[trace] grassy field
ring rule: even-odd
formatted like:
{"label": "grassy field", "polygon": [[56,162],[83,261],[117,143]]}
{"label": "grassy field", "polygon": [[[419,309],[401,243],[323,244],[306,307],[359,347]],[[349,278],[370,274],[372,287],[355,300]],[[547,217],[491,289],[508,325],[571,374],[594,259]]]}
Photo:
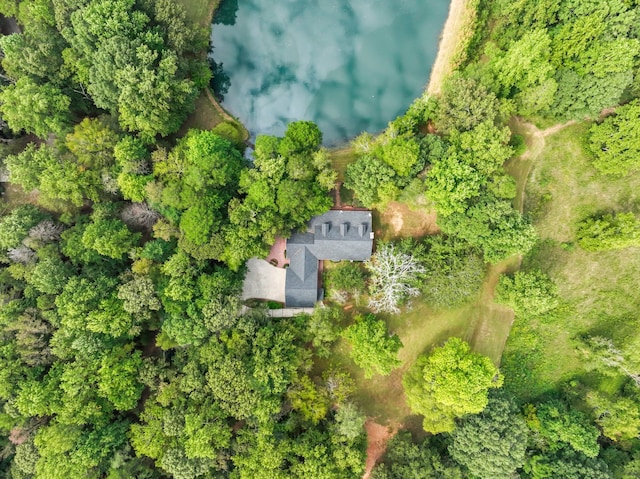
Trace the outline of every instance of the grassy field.
{"label": "grassy field", "polygon": [[[357,389],[355,399],[369,417],[374,418],[377,423],[407,428],[418,434],[422,431],[420,419],[412,415],[406,404],[402,384],[402,376],[420,354],[427,352],[451,337],[459,337],[469,342],[474,350],[490,357],[498,365],[514,318],[512,311],[495,304],[492,299],[498,276],[501,272],[512,269],[518,265],[512,261],[489,268],[483,287],[476,300],[454,309],[435,311],[427,304],[418,298],[414,301],[398,315],[378,315],[387,322],[389,330],[399,336],[404,344],[398,355],[404,364],[388,376],[375,376],[371,379],[366,379],[361,371],[349,357],[349,346],[346,341],[340,340],[333,349],[330,360],[318,363],[317,368],[322,369],[332,364],[348,370],[356,381]],[[349,313],[354,311],[348,305]]]}
{"label": "grassy field", "polygon": [[[577,222],[586,216],[603,211],[616,211],[636,210],[640,202],[640,175],[614,179],[599,174],[591,165],[591,159],[582,147],[584,136],[590,125],[583,123],[570,126],[545,138],[544,148],[533,162],[526,193],[525,212],[530,213],[542,240],[536,249],[522,264],[525,269],[540,269],[550,275],[558,285],[563,304],[557,316],[527,324],[517,320],[506,347],[504,362],[507,370],[507,385],[522,398],[531,398],[556,389],[562,383],[572,378],[587,377],[583,358],[577,349],[574,339],[581,334],[600,335],[613,338],[618,344],[636,338],[638,322],[636,313],[640,304],[637,279],[640,275],[640,248],[608,252],[590,253],[581,250],[574,243]],[[602,383],[603,390],[615,388],[616,381]]]}

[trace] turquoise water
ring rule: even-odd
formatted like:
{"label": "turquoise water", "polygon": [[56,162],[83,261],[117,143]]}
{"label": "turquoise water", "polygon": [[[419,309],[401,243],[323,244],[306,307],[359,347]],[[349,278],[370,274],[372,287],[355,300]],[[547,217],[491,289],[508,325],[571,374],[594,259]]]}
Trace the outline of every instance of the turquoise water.
{"label": "turquoise water", "polygon": [[[438,49],[438,40],[448,12],[449,0],[225,0],[212,28],[213,59],[224,72],[219,74],[217,79],[225,107],[242,121],[252,134],[282,134],[288,122],[301,119],[316,121],[323,132],[325,145],[340,144],[364,131],[374,133],[383,129],[388,122],[404,112],[409,105],[425,88]],[[225,88],[220,86],[226,74],[229,81]]]}

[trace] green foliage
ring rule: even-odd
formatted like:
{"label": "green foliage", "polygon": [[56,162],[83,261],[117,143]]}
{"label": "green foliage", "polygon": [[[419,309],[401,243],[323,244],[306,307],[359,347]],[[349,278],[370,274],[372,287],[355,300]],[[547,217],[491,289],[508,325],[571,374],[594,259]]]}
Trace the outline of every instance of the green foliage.
{"label": "green foliage", "polygon": [[295,386],[286,393],[293,409],[301,414],[304,419],[313,423],[317,424],[325,417],[329,410],[329,399],[325,390],[316,386],[308,376],[303,376]]}
{"label": "green foliage", "polygon": [[640,431],[640,409],[637,394],[623,394],[613,397],[609,395],[595,391],[590,391],[586,397],[587,402],[594,411],[596,418],[596,422],[602,429],[603,434],[610,439],[614,441],[627,441],[637,437]]}
{"label": "green foliage", "polygon": [[307,318],[306,329],[308,335],[318,357],[328,358],[331,354],[330,347],[339,337],[339,331],[338,324],[343,317],[343,313],[341,309],[337,307],[334,308],[328,307],[316,308],[313,312],[311,316]]}
{"label": "green foliage", "polygon": [[85,199],[98,200],[99,192],[99,180],[95,171],[87,170],[76,162],[74,158],[65,157],[57,150],[44,144],[38,148],[32,142],[18,155],[6,157],[6,165],[9,170],[11,181],[20,184],[26,191],[39,190],[39,199],[41,203],[54,209],[65,209],[68,203],[78,207],[83,206]]}
{"label": "green foliage", "polygon": [[5,251],[19,246],[29,233],[29,230],[41,221],[44,215],[36,208],[30,205],[24,205],[15,209],[8,215],[0,218],[0,249]]}
{"label": "green foliage", "polygon": [[82,238],[83,245],[87,248],[93,249],[101,255],[116,259],[120,259],[132,249],[138,243],[141,236],[139,233],[131,233],[125,224],[121,221],[117,219],[99,219],[89,224],[85,229]]}
{"label": "green foliage", "polygon": [[527,463],[524,468],[525,471],[531,479],[550,479],[560,477],[570,479],[611,479],[612,477],[606,464],[602,460],[589,458],[575,451],[568,449],[563,449],[556,453],[550,452],[545,454],[535,455],[529,458]]}
{"label": "green foliage", "polygon": [[484,280],[485,266],[479,254],[465,242],[454,238],[439,235],[427,237],[424,241],[426,252],[421,260],[426,269],[421,286],[421,290],[425,301],[433,308],[450,308],[469,301],[477,295]]}
{"label": "green foliage", "polygon": [[344,262],[338,266],[327,271],[326,276],[325,283],[328,290],[345,293],[351,295],[357,295],[363,292],[365,288],[365,276],[363,270],[358,264],[351,262]]}
{"label": "green foliage", "polygon": [[108,167],[114,163],[114,148],[119,140],[119,136],[107,123],[104,119],[93,119],[85,118],[78,124],[74,128],[73,132],[67,135],[65,139],[65,146],[73,153],[79,164],[83,165],[87,167],[98,168]]}
{"label": "green foliage", "polygon": [[524,465],[527,442],[527,427],[516,405],[509,399],[502,397],[491,397],[485,410],[478,415],[464,417],[452,434],[452,443],[449,447],[449,451],[453,459],[468,469],[472,476],[481,479],[508,479],[512,477],[517,469]]}
{"label": "green foliage", "polygon": [[414,443],[409,432],[401,431],[388,442],[383,462],[376,466],[372,475],[373,479],[416,479],[423,478],[446,479],[462,479],[464,476],[459,466],[455,465],[451,459],[441,454],[430,439],[426,439],[419,443]]}
{"label": "green foliage", "polygon": [[331,171],[328,162],[322,161],[320,146],[321,134],[315,125],[309,122],[295,122],[289,125],[284,137],[259,136],[256,140],[254,155],[254,167],[243,171],[240,178],[239,198],[233,199],[229,205],[230,226],[226,229],[223,259],[234,269],[238,269],[249,257],[266,255],[276,236],[286,236],[305,225],[311,218],[328,210],[332,203],[324,188],[332,188],[324,180]]}
{"label": "green foliage", "polygon": [[570,408],[562,401],[549,401],[535,407],[535,413],[537,420],[532,428],[554,448],[558,443],[567,443],[575,450],[582,453],[588,457],[597,457],[600,451],[598,440],[600,433],[596,427],[592,424],[589,417],[579,411]]}
{"label": "green foliage", "polygon": [[528,319],[544,315],[552,311],[558,307],[558,295],[557,288],[553,281],[546,275],[538,271],[533,271],[529,272],[519,271],[512,278],[505,275],[501,276],[497,285],[495,298],[496,302],[509,306],[515,311],[518,318],[524,319]]}
{"label": "green foliage", "polygon": [[150,141],[157,135],[165,136],[177,130],[193,107],[198,90],[190,79],[178,79],[179,60],[174,52],[157,53],[145,46],[137,49],[133,63],[116,72],[116,84],[120,92],[118,99],[118,110],[120,123],[124,129],[139,133],[142,138]]}
{"label": "green foliage", "polygon": [[354,324],[343,331],[342,336],[351,344],[352,348],[350,355],[356,364],[363,369],[366,378],[371,378],[375,374],[387,375],[402,364],[396,355],[403,344],[397,335],[389,335],[384,321],[377,319],[372,313],[365,316],[357,316]]}
{"label": "green foliage", "polygon": [[602,123],[593,125],[589,132],[589,147],[595,156],[594,166],[603,173],[616,176],[622,176],[637,171],[640,167],[640,101],[636,100],[617,109],[614,115],[607,117]]}
{"label": "green foliage", "polygon": [[600,217],[589,217],[579,223],[578,230],[576,234],[579,246],[586,250],[593,252],[621,249],[640,245],[640,222],[632,212],[627,213],[619,213],[615,215],[607,214]]}
{"label": "green foliage", "polygon": [[337,411],[335,416],[336,424],[336,430],[339,435],[343,436],[349,440],[353,440],[362,435],[364,431],[364,425],[366,421],[366,417],[358,407],[352,403],[348,402],[341,405]]}
{"label": "green foliage", "polygon": [[40,138],[46,138],[50,132],[61,133],[70,122],[69,108],[71,100],[60,89],[50,84],[39,85],[23,76],[14,84],[6,86],[0,93],[0,112],[3,118],[14,132],[18,133],[22,130],[28,133],[33,133]]}
{"label": "green foliage", "polygon": [[355,162],[348,165],[345,177],[344,187],[354,191],[360,203],[367,207],[372,207],[381,203],[394,199],[398,192],[395,179],[396,175],[395,171],[387,164],[383,161],[373,156],[364,156]]}
{"label": "green foliage", "polygon": [[408,404],[413,412],[424,416],[423,426],[426,431],[434,434],[454,431],[454,419],[469,414],[479,414],[488,404],[488,393],[490,389],[500,387],[504,379],[490,359],[479,354],[471,352],[468,344],[457,338],[451,338],[443,346],[434,348],[430,354],[420,356],[412,367],[408,370],[403,379],[403,385]]}
{"label": "green foliage", "polygon": [[459,75],[452,75],[444,85],[442,97],[439,102],[439,114],[437,120],[438,126],[446,131],[469,131],[484,122],[494,123],[500,112],[500,104],[496,96],[475,80]]}

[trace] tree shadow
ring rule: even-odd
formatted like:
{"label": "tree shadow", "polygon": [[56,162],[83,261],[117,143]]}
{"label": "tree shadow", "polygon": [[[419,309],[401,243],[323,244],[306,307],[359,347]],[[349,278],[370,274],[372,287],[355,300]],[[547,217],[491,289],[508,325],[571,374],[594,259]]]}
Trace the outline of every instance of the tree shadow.
{"label": "tree shadow", "polygon": [[236,22],[238,7],[238,0],[222,0],[213,18],[213,24],[230,25],[234,25]]}

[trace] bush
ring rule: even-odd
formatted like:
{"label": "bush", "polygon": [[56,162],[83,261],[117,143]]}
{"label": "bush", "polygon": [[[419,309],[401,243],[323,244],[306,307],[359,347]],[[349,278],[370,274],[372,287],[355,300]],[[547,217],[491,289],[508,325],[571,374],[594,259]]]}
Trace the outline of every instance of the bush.
{"label": "bush", "polygon": [[518,317],[528,318],[542,315],[558,307],[558,294],[556,285],[548,276],[538,271],[527,272],[519,271],[512,278],[504,275],[500,277],[496,291],[495,301],[508,306],[512,308]]}

